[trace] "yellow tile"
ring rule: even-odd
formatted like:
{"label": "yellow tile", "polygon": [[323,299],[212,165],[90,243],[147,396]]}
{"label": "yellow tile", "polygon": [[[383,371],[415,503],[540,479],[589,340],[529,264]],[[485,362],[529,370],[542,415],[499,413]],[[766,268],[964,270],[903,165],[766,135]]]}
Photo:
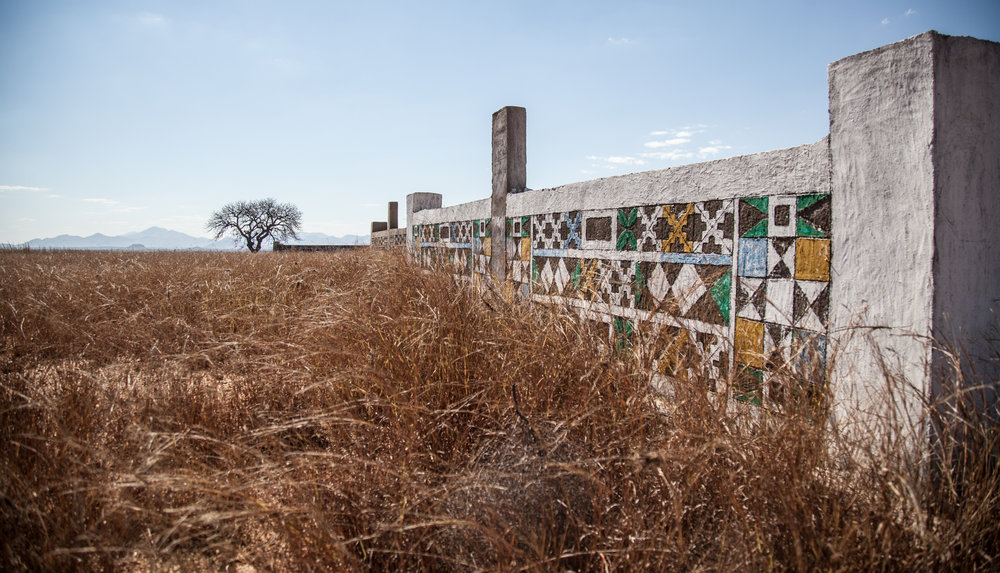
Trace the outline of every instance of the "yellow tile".
{"label": "yellow tile", "polygon": [[815,238],[798,238],[796,242],[795,263],[795,278],[799,280],[809,280],[830,282],[830,240]]}
{"label": "yellow tile", "polygon": [[487,256],[491,256],[491,237],[487,237],[483,239],[483,254]]}
{"label": "yellow tile", "polygon": [[734,338],[734,343],[736,354],[736,360],[744,364],[760,368],[764,367],[763,341],[764,333],[764,324],[760,322],[736,318]]}
{"label": "yellow tile", "polygon": [[530,238],[521,238],[521,260],[526,261],[531,261],[531,245]]}

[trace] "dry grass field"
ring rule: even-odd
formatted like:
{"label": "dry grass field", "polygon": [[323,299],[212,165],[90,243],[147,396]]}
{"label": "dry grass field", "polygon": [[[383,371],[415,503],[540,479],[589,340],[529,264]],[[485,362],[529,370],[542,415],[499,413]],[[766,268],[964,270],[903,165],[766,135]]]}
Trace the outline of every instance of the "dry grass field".
{"label": "dry grass field", "polygon": [[[705,394],[706,380],[680,380],[667,412],[657,405],[638,345],[624,351],[565,312],[462,287],[445,275],[417,269],[400,254],[378,252],[225,254],[5,251],[0,260],[0,570],[245,571],[401,570],[405,571],[860,570],[1000,570],[1000,478],[997,471],[998,432],[969,414],[950,421],[938,452],[893,448],[891,439],[852,444],[824,424],[823,400],[773,413],[765,406],[733,406]],[[963,437],[962,448],[951,447],[952,428]],[[883,437],[906,430],[890,426],[878,430]]]}

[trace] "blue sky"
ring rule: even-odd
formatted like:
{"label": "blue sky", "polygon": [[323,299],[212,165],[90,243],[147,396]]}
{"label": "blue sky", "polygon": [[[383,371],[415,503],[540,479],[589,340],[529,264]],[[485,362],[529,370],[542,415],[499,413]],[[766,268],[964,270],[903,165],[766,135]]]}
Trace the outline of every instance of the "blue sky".
{"label": "blue sky", "polygon": [[202,236],[211,211],[233,200],[269,197],[298,205],[304,211],[304,230],[338,235],[367,233],[371,220],[385,220],[385,204],[416,191],[443,192],[446,205],[486,197],[490,189],[490,117],[505,104],[528,108],[528,186],[537,189],[588,179],[799,145],[816,141],[828,133],[827,63],[928,30],[1000,41],[1000,1],[659,1],[510,1],[506,2],[94,1],[0,0],[0,244],[64,234],[120,234],[156,225]]}

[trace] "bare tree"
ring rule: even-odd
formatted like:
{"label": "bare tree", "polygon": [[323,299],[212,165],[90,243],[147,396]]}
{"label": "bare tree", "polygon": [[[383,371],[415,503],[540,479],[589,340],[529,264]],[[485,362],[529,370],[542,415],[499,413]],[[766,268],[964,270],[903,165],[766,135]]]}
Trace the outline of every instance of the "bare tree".
{"label": "bare tree", "polygon": [[251,252],[259,252],[265,240],[281,241],[289,238],[298,239],[297,231],[301,226],[302,213],[295,205],[288,203],[279,204],[272,198],[254,201],[239,201],[227,204],[213,214],[206,226],[208,230],[213,231],[216,240],[228,234],[232,235],[238,242],[243,241]]}

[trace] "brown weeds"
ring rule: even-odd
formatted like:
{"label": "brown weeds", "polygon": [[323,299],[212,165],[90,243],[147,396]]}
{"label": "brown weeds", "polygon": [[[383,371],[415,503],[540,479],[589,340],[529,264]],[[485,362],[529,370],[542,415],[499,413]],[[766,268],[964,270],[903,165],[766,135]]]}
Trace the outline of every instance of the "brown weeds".
{"label": "brown weeds", "polygon": [[36,252],[0,252],[0,533],[3,569],[246,570],[722,570],[995,569],[1000,567],[1000,488],[997,431],[966,410],[961,419],[962,461],[929,472],[926,453],[869,447],[866,459],[842,455],[841,439],[823,421],[823,401],[789,399],[779,412],[713,398],[705,381],[677,380],[669,417],[657,407],[645,369],[587,325],[559,309],[525,305],[494,291],[478,292],[388,252],[227,254]]}

